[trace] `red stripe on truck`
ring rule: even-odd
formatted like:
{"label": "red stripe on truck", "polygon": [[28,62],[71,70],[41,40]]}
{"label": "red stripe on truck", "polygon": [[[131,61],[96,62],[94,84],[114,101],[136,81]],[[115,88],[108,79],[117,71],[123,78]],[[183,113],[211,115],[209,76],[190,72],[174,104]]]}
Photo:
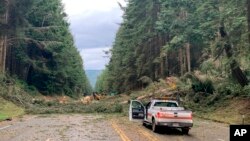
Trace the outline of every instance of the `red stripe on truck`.
{"label": "red stripe on truck", "polygon": [[157,117],[160,119],[192,119],[192,117]]}
{"label": "red stripe on truck", "polygon": [[156,115],[157,118],[170,119],[192,119],[192,114],[188,117],[180,117],[176,116],[173,114],[168,113],[164,113],[158,112]]}

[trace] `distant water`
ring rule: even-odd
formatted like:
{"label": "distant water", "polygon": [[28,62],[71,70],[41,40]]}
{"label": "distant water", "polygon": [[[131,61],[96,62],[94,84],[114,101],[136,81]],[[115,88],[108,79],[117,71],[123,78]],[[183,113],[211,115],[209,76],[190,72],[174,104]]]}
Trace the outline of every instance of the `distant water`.
{"label": "distant water", "polygon": [[86,74],[93,89],[95,88],[96,80],[97,82],[97,77],[101,74],[102,70],[85,70]]}

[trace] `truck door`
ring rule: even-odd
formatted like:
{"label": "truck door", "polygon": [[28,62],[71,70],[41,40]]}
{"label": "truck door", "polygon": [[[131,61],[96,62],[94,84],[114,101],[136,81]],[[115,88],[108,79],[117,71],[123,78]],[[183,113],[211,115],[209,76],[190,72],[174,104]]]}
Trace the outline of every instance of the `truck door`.
{"label": "truck door", "polygon": [[139,101],[135,100],[130,100],[129,115],[129,120],[136,119],[144,119],[145,115],[145,108],[143,104]]}
{"label": "truck door", "polygon": [[150,105],[151,107],[151,102],[150,102],[146,104],[145,109],[145,120],[150,121],[151,121],[152,115],[149,111]]}

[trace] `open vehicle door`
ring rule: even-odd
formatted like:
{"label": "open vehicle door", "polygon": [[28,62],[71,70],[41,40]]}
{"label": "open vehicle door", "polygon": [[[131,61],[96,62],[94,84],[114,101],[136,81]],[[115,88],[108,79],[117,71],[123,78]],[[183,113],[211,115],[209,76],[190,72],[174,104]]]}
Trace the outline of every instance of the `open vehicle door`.
{"label": "open vehicle door", "polygon": [[145,115],[145,108],[143,104],[139,101],[135,100],[130,100],[129,115],[129,120],[131,121],[133,119],[144,119]]}

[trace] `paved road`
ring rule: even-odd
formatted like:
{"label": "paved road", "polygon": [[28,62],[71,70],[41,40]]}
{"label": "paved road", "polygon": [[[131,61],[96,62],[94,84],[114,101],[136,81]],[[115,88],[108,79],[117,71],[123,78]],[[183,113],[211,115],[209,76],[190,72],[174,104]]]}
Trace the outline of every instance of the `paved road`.
{"label": "paved road", "polygon": [[71,115],[40,115],[28,116],[8,122],[0,122],[0,141],[148,141],[215,141],[229,141],[229,132],[228,125],[213,122],[199,119],[195,119],[195,123],[193,128],[191,130],[189,135],[184,135],[178,130],[174,130],[164,129],[159,133],[153,133],[149,127],[147,128],[141,125],[141,122],[136,121],[130,122],[127,117],[124,117],[112,115],[99,115],[95,114],[91,115],[81,115],[79,114]]}
{"label": "paved road", "polygon": [[160,132],[156,133],[152,132],[151,127],[146,127],[142,126],[141,122],[137,121],[129,122],[126,117],[126,119],[124,118],[119,118],[121,119],[116,119],[116,122],[124,133],[125,134],[132,140],[139,141],[147,141],[145,140],[152,141],[229,141],[229,126],[225,124],[209,121],[196,118],[194,120],[194,127],[190,130],[189,135],[183,135],[180,130],[176,129],[170,129],[162,128]]}

